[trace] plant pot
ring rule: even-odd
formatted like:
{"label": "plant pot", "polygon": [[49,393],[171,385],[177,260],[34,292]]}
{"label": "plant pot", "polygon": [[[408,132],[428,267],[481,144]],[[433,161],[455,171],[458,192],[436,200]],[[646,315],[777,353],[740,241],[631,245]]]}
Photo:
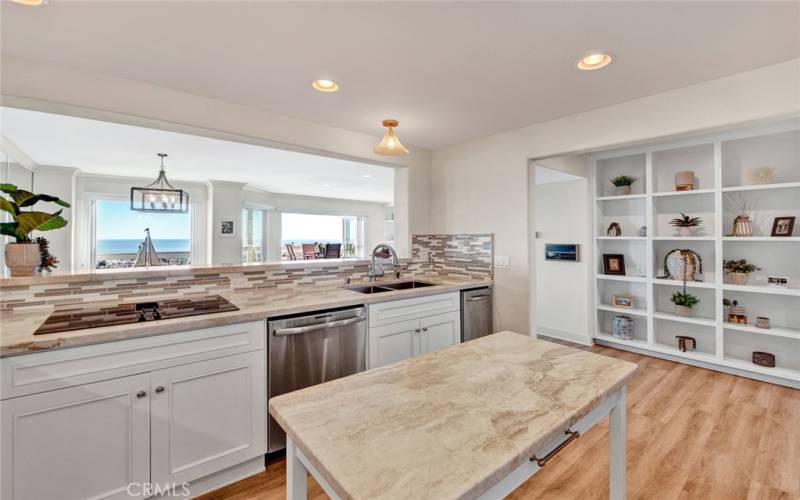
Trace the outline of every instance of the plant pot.
{"label": "plant pot", "polygon": [[691,308],[687,306],[679,305],[675,305],[675,311],[676,315],[684,317],[691,317],[692,315],[692,308]]}
{"label": "plant pot", "polygon": [[685,191],[694,190],[694,171],[684,171],[682,172],[677,172],[675,175],[675,187],[676,191]]}
{"label": "plant pot", "polygon": [[627,185],[623,186],[616,186],[616,194],[619,195],[630,195],[632,191],[632,187],[630,185]]}
{"label": "plant pot", "polygon": [[731,284],[738,285],[744,285],[747,283],[749,275],[748,273],[730,272],[727,275]]}
{"label": "plant pot", "polygon": [[12,277],[36,276],[36,270],[41,263],[41,259],[39,247],[36,243],[8,243],[5,249],[5,256],[6,266],[10,269]]}
{"label": "plant pot", "polygon": [[752,223],[748,215],[740,215],[735,218],[733,226],[733,236],[744,237],[749,237],[753,235]]}
{"label": "plant pot", "polygon": [[688,237],[692,236],[693,230],[693,228],[689,227],[680,227],[679,229],[678,227],[679,236],[684,237]]}

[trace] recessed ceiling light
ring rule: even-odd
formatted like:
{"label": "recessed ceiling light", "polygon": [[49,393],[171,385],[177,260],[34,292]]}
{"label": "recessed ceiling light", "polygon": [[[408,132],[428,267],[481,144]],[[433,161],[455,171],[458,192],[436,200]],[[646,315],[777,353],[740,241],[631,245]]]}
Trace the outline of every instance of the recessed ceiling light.
{"label": "recessed ceiling light", "polygon": [[336,92],[339,88],[338,84],[334,80],[321,79],[312,81],[311,86],[316,90],[322,92]]}
{"label": "recessed ceiling light", "polygon": [[372,178],[372,175],[368,174],[363,174],[362,177],[364,178],[368,178],[366,179]]}
{"label": "recessed ceiling light", "polygon": [[22,5],[27,6],[39,6],[45,3],[45,1],[43,0],[12,0],[12,2]]}
{"label": "recessed ceiling light", "polygon": [[612,58],[609,54],[603,53],[592,53],[584,57],[577,62],[577,67],[582,70],[594,70],[602,68],[608,65],[612,62]]}

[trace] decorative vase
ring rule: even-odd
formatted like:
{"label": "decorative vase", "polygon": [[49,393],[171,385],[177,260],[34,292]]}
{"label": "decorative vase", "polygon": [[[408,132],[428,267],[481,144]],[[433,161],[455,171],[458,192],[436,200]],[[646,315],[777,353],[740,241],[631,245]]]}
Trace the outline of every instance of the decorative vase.
{"label": "decorative vase", "polygon": [[692,308],[682,305],[676,305],[675,307],[675,311],[676,315],[684,317],[691,317],[692,315]]}
{"label": "decorative vase", "polygon": [[632,189],[630,185],[627,185],[623,186],[616,186],[616,194],[619,195],[630,195],[632,191]]}
{"label": "decorative vase", "polygon": [[694,171],[684,171],[682,172],[677,172],[675,175],[675,187],[676,191],[687,191],[694,190]]}
{"label": "decorative vase", "polygon": [[665,260],[665,266],[668,277],[674,280],[683,281],[694,281],[696,272],[702,269],[701,261],[698,254],[691,250],[674,250],[669,252]]}
{"label": "decorative vase", "polygon": [[617,315],[613,317],[613,337],[616,338],[626,340],[630,340],[634,339],[634,325],[633,321],[629,316],[623,315]]}
{"label": "decorative vase", "polygon": [[749,277],[748,273],[730,272],[726,274],[728,275],[730,284],[741,285],[745,285],[747,282]]}
{"label": "decorative vase", "polygon": [[41,257],[39,247],[36,243],[8,243],[5,248],[5,257],[6,265],[11,271],[10,275],[13,277],[35,276],[37,268],[41,262]]}
{"label": "decorative vase", "polygon": [[767,329],[771,329],[770,319],[766,317],[757,317],[756,320],[755,326],[759,328]]}
{"label": "decorative vase", "polygon": [[748,237],[753,235],[752,223],[748,215],[740,215],[735,218],[733,225],[733,236]]}

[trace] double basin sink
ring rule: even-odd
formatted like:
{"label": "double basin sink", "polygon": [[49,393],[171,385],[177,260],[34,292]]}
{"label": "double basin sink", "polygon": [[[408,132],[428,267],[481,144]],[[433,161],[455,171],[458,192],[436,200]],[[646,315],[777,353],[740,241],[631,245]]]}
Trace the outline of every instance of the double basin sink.
{"label": "double basin sink", "polygon": [[361,285],[345,287],[346,289],[365,294],[371,294],[410,289],[421,288],[435,286],[435,284],[413,280],[409,280],[407,281],[403,281],[383,284]]}

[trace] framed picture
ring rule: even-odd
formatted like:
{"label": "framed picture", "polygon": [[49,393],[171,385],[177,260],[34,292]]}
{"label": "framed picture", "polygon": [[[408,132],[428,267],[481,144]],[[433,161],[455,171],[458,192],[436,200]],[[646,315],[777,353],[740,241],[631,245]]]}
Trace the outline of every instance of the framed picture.
{"label": "framed picture", "polygon": [[221,219],[219,222],[219,235],[222,237],[236,237],[236,224],[235,220],[227,219]]}
{"label": "framed picture", "polygon": [[545,260],[550,261],[558,261],[577,262],[580,260],[579,245],[575,244],[545,244]]}
{"label": "framed picture", "polygon": [[624,255],[620,254],[603,254],[604,270],[605,275],[624,275],[626,274],[625,270]]}
{"label": "framed picture", "polygon": [[788,288],[789,286],[789,278],[785,277],[769,276],[767,280],[767,286],[771,287]]}
{"label": "framed picture", "polygon": [[615,294],[613,297],[613,304],[612,302],[613,307],[622,308],[633,308],[634,304],[633,297],[630,295],[621,294],[617,295]]}
{"label": "framed picture", "polygon": [[771,235],[771,236],[776,237],[787,237],[792,236],[796,218],[793,216],[788,217],[775,217]]}

